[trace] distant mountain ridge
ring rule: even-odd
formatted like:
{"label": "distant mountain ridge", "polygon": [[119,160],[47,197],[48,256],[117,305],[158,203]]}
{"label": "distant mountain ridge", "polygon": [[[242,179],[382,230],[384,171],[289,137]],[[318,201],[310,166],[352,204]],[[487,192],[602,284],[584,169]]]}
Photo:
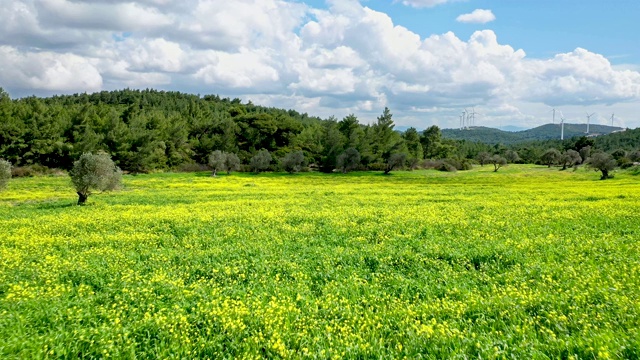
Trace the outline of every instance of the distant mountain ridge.
{"label": "distant mountain ridge", "polygon": [[[560,139],[561,133],[561,124],[547,124],[531,129],[514,132],[485,127],[473,127],[469,129],[462,130],[458,129],[442,129],[442,137],[457,140],[464,140],[489,144],[512,144],[522,142],[530,141]],[[604,125],[590,125],[590,133],[586,134],[586,124],[565,124],[564,129],[564,138],[568,139],[579,136],[595,136],[604,135],[624,130],[623,128]]]}

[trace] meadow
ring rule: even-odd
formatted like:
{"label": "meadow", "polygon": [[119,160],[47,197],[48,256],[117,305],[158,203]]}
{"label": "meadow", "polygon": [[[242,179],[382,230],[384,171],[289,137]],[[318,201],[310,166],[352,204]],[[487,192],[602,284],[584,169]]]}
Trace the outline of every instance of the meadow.
{"label": "meadow", "polygon": [[317,358],[321,359],[440,358],[526,359],[571,358],[631,359],[640,357],[640,176],[619,171],[613,180],[601,181],[593,170],[563,171],[536,166],[512,165],[495,173],[490,165],[452,174],[433,171],[334,174],[236,174],[211,177],[207,173],[157,174],[125,176],[123,191],[91,195],[86,206],[74,206],[77,199],[67,177],[14,178],[0,197],[0,359],[106,358],[149,359]]}

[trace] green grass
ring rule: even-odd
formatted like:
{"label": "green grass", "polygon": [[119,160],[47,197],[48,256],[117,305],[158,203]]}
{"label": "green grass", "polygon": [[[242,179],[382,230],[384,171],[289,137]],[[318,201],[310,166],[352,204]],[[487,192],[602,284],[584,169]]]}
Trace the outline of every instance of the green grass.
{"label": "green grass", "polygon": [[0,199],[0,358],[480,358],[640,358],[640,220],[640,178],[631,172],[618,172],[613,180],[599,181],[597,172],[513,165],[494,173],[489,165],[469,172],[445,173],[433,171],[334,174],[235,174],[213,178],[204,173],[126,176],[124,191],[90,196],[87,207],[74,206],[76,199],[66,177],[13,179]]}

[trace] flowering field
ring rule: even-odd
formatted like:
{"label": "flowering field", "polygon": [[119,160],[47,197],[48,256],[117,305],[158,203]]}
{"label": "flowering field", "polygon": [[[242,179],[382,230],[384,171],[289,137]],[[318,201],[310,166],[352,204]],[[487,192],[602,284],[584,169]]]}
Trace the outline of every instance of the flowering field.
{"label": "flowering field", "polygon": [[77,201],[66,177],[14,179],[0,196],[0,358],[403,358],[640,358],[640,177],[619,172],[613,180],[599,181],[597,172],[567,171],[527,166],[511,166],[494,173],[487,167],[459,173],[420,172],[334,174],[262,175],[236,174],[212,178],[206,174],[157,174],[125,177],[124,191],[92,195],[85,207],[72,206]]}

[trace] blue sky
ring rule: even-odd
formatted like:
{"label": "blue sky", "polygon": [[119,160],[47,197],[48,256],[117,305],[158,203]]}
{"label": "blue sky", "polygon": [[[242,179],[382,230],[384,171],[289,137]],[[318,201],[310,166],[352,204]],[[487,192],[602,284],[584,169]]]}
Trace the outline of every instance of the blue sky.
{"label": "blue sky", "polygon": [[[403,5],[399,2],[370,0],[361,2],[368,7],[389,14],[397,25],[401,25],[425,37],[452,31],[461,38],[466,39],[476,30],[491,29],[496,32],[500,41],[525,51],[529,57],[540,58],[547,58],[562,52],[570,52],[579,46],[604,55],[615,64],[640,64],[640,1],[634,0],[497,0],[474,0],[454,2],[427,8],[416,8]],[[476,9],[490,9],[496,16],[496,20],[486,24],[468,24],[460,23],[455,20],[458,15],[471,12]],[[327,6],[324,0],[305,1],[317,7]]]}
{"label": "blue sky", "polygon": [[640,0],[593,1],[561,0],[233,0],[99,0],[83,1],[61,0],[0,0],[0,85],[14,97],[89,92],[125,88],[151,88],[236,97],[262,105],[294,109],[321,117],[355,115],[364,123],[373,121],[388,105],[397,124],[421,129],[430,126],[457,127],[462,109],[476,107],[478,125],[534,127],[551,121],[550,109],[555,108],[571,123],[586,122],[586,112],[595,113],[593,123],[607,123],[614,112],[617,126],[640,127],[640,40]]}

